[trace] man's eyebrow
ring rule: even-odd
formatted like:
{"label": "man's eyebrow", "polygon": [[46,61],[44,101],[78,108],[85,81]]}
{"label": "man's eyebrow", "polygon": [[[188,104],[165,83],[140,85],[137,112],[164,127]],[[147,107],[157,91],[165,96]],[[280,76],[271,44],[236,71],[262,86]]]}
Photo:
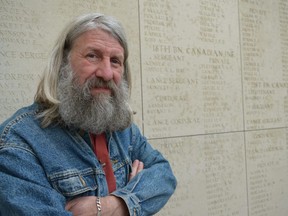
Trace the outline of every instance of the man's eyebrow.
{"label": "man's eyebrow", "polygon": [[121,53],[117,54],[113,55],[113,56],[118,58],[122,60],[124,60],[124,55]]}
{"label": "man's eyebrow", "polygon": [[[112,50],[112,56],[113,56],[117,57],[125,59],[124,58],[124,52],[118,51],[116,48],[114,52],[114,50]],[[86,51],[90,51],[102,53],[102,50],[98,48],[96,48],[92,46],[88,46],[83,50]]]}
{"label": "man's eyebrow", "polygon": [[98,52],[102,52],[101,49],[89,46],[85,48],[84,51],[91,51]]}

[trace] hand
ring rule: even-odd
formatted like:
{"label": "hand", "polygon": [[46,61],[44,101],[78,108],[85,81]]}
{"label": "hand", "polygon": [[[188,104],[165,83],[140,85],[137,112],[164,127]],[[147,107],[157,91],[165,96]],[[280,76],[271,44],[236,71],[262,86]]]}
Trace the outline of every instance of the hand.
{"label": "hand", "polygon": [[96,198],[95,196],[86,196],[84,197],[80,197],[72,200],[66,203],[65,210],[69,211],[73,213],[73,216],[78,216],[82,215],[83,216],[93,216],[97,215]]}
{"label": "hand", "polygon": [[[72,200],[66,203],[65,209],[73,213],[73,216],[93,216],[97,215],[96,198],[95,196],[86,196],[84,197],[80,197]],[[120,198],[113,196],[107,196],[105,197],[101,197],[100,199],[102,208],[102,212],[101,212],[103,216],[124,216],[129,215],[127,207],[124,201]],[[144,163],[138,160],[135,160],[132,165],[132,172],[131,172],[129,177],[129,181],[144,169]]]}
{"label": "hand", "polygon": [[131,172],[129,177],[129,181],[134,177],[140,172],[144,169],[144,163],[142,161],[136,160],[135,160],[132,165],[132,172]]}
{"label": "hand", "polygon": [[[65,209],[73,213],[73,216],[93,216],[97,215],[96,198],[95,196],[87,196],[83,197],[80,197],[72,200],[67,203],[66,204]],[[129,215],[128,209],[124,201],[120,198],[113,196],[105,196],[107,197],[102,197],[100,198],[101,204],[101,210],[102,208],[101,214],[104,216],[125,216]]]}

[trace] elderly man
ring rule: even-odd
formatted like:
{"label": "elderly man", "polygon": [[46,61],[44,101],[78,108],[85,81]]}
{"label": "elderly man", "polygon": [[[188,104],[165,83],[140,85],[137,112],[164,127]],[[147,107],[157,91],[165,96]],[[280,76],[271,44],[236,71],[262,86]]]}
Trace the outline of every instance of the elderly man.
{"label": "elderly man", "polygon": [[127,60],[128,56],[127,41],[122,27],[114,18],[98,14],[87,14],[76,19],[66,28],[57,41],[52,53],[51,58],[40,83],[35,97],[35,101],[31,106],[20,109],[0,126],[0,215],[104,215],[152,215],[159,211],[166,203],[176,188],[176,180],[167,161],[158,151],[153,149],[140,132],[136,125],[132,123],[132,111],[128,104],[130,85],[130,73]]}

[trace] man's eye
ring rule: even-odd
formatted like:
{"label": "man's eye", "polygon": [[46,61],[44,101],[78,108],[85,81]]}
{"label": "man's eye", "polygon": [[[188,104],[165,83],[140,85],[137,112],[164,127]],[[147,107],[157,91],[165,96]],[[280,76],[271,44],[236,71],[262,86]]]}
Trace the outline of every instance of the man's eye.
{"label": "man's eye", "polygon": [[95,54],[87,54],[87,57],[90,58],[94,58],[95,56]]}
{"label": "man's eye", "polygon": [[89,59],[93,59],[97,58],[97,55],[93,53],[90,53],[85,56]]}
{"label": "man's eye", "polygon": [[119,59],[115,58],[112,58],[111,61],[114,65],[115,64],[122,65],[122,63]]}

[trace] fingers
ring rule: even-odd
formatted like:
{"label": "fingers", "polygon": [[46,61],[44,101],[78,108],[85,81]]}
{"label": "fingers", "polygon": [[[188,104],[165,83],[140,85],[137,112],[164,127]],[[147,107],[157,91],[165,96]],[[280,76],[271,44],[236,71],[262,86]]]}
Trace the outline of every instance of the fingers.
{"label": "fingers", "polygon": [[76,203],[76,199],[72,200],[71,200],[67,202],[65,206],[65,210],[70,211],[77,202]]}
{"label": "fingers", "polygon": [[144,163],[142,161],[136,160],[135,160],[132,165],[132,172],[130,174],[129,180],[130,180],[134,177],[140,172],[144,169]]}
{"label": "fingers", "polygon": [[65,210],[69,211],[73,213],[73,216],[88,215],[95,215],[97,214],[96,201],[96,197],[94,196],[82,196],[84,197],[79,197],[67,202],[65,206]]}
{"label": "fingers", "polygon": [[140,160],[138,168],[137,173],[143,170],[144,168],[144,163],[141,161]]}

